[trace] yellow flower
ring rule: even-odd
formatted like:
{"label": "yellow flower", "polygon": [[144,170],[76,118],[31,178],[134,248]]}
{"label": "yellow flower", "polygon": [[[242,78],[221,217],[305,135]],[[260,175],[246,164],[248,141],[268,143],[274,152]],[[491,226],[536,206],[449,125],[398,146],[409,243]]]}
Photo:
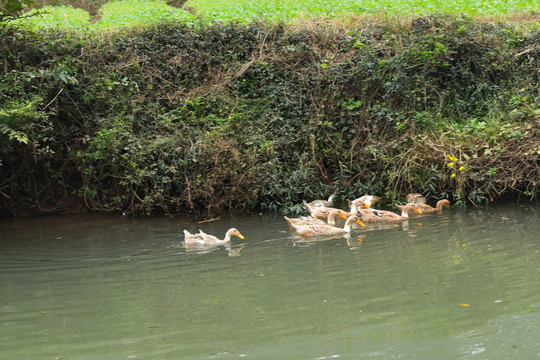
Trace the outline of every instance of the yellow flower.
{"label": "yellow flower", "polygon": [[462,166],[457,170],[461,171],[465,169],[465,168],[466,167]]}
{"label": "yellow flower", "polygon": [[447,165],[450,167],[454,166],[454,163],[452,162]]}
{"label": "yellow flower", "polygon": [[456,173],[452,173],[451,178],[452,178],[456,177]]}

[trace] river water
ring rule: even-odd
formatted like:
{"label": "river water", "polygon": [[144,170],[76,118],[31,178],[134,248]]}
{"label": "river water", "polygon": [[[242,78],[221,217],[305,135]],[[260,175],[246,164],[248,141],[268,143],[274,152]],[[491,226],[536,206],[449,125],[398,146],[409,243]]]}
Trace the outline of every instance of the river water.
{"label": "river water", "polygon": [[[184,218],[157,217],[140,219],[111,215],[81,215],[0,221],[0,359],[50,360],[187,359],[540,359],[540,208],[536,205],[508,205],[476,209],[448,210],[440,214],[418,216],[392,227],[354,227],[351,237],[296,239],[280,215],[260,215],[223,219],[199,224]],[[222,237],[232,225],[240,230],[246,239],[233,238],[231,245],[211,248],[184,247],[182,230],[203,231]]]}

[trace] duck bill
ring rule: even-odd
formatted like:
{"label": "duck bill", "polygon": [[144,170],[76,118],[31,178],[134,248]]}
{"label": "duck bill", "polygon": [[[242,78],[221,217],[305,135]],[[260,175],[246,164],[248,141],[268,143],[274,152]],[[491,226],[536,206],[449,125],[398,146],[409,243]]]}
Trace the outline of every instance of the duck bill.
{"label": "duck bill", "polygon": [[362,206],[365,208],[370,208],[372,207],[368,204],[364,202],[362,202]]}
{"label": "duck bill", "polygon": [[422,212],[419,208],[415,206],[414,209],[415,212],[419,214],[422,214]]}
{"label": "duck bill", "polygon": [[340,217],[344,219],[348,219],[347,218],[343,213],[340,213]]}
{"label": "duck bill", "polygon": [[237,234],[237,235],[240,239],[244,239],[244,236],[240,233]]}
{"label": "duck bill", "polygon": [[357,224],[363,227],[365,227],[365,225],[360,219],[359,221],[358,219]]}

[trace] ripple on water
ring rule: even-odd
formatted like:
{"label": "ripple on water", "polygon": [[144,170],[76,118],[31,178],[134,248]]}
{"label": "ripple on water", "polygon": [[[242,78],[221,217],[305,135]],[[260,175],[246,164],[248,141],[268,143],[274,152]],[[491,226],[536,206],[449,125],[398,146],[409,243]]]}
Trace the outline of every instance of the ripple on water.
{"label": "ripple on water", "polygon": [[[350,238],[337,238],[296,244],[282,217],[260,217],[222,220],[203,224],[191,224],[178,219],[98,219],[69,218],[66,225],[58,218],[45,225],[41,218],[34,228],[28,220],[22,225],[0,224],[3,250],[0,254],[1,307],[2,315],[0,358],[53,359],[57,357],[83,359],[113,359],[140,358],[169,360],[238,357],[265,359],[370,358],[480,359],[487,358],[533,358],[539,354],[537,342],[540,304],[537,261],[540,248],[538,215],[530,209],[451,210],[439,215],[410,218],[409,223],[387,228],[355,229]],[[238,227],[246,239],[212,249],[185,249],[182,244],[181,229],[200,226],[218,236],[231,226]]]}

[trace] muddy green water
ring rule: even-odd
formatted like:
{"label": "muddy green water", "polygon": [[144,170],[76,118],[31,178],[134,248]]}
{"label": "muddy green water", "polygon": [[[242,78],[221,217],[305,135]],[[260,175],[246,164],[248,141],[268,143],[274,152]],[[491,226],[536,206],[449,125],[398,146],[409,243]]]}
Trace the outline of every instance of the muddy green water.
{"label": "muddy green water", "polygon": [[[281,216],[257,215],[198,224],[179,218],[134,219],[114,215],[70,216],[0,221],[0,359],[50,360],[193,359],[540,359],[540,210],[538,206],[509,206],[446,211],[438,215],[419,216],[394,227],[355,228],[350,238],[317,239],[298,243]],[[244,241],[234,237],[229,247],[184,248],[182,229],[202,230],[220,237],[233,225],[245,235]]]}

